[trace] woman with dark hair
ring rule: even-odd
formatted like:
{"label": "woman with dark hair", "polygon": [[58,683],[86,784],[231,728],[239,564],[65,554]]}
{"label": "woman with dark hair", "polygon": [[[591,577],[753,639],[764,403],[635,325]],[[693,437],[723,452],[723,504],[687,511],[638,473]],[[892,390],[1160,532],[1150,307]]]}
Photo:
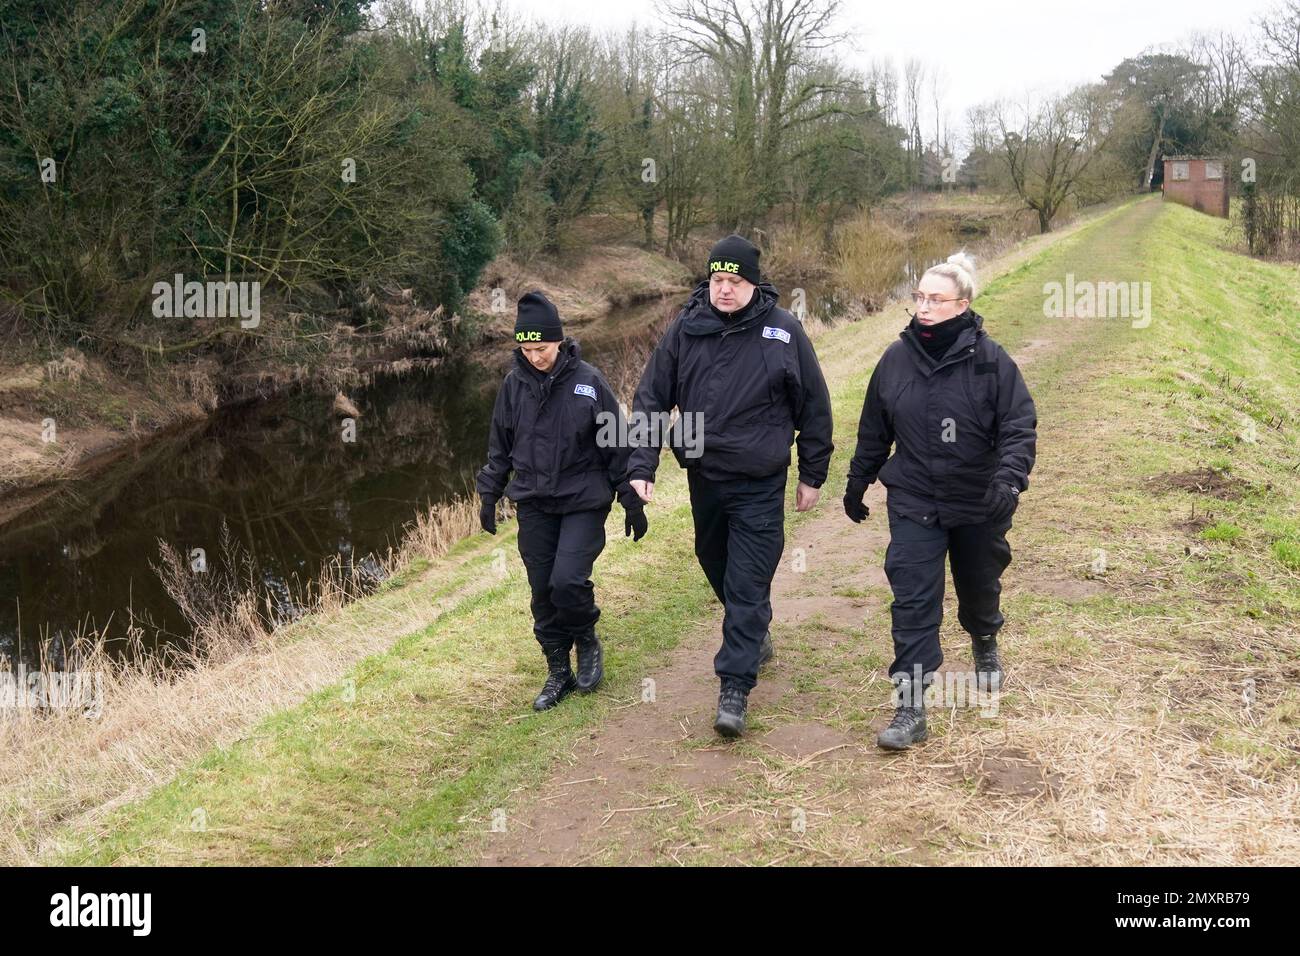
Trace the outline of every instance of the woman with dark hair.
{"label": "woman with dark hair", "polygon": [[[503,493],[517,505],[518,546],[528,574],[535,635],[548,662],[548,678],[533,705],[538,711],[553,707],[573,691],[591,692],[603,677],[603,651],[594,627],[600,615],[589,574],[605,544],[605,523],[616,493],[626,512],[625,533],[639,541],[648,528],[643,503],[627,482],[628,446],[598,440],[600,435],[626,435],[616,397],[599,371],[581,358],[577,341],[565,337],[556,307],[540,292],[529,292],[518,301],[514,361],[498,392],[492,417],[487,462],[477,475],[476,486],[482,502],[479,522],[485,531],[496,534],[496,505]],[[570,651],[577,645],[577,676],[570,665]]]}

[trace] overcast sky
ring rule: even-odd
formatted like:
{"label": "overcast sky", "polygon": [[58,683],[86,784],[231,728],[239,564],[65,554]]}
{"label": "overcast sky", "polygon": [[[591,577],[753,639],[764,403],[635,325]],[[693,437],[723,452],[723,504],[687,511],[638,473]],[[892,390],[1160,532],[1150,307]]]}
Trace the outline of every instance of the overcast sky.
{"label": "overcast sky", "polygon": [[[1051,0],[927,0],[863,3],[850,0],[842,5],[841,19],[857,48],[846,52],[847,61],[864,67],[877,57],[892,58],[901,74],[902,61],[912,55],[941,70],[941,89],[950,125],[961,142],[966,128],[966,108],[1001,97],[1022,98],[1027,90],[1053,92],[1095,80],[1125,58],[1152,46],[1178,41],[1193,32],[1229,31],[1245,36],[1253,33],[1254,20],[1276,8],[1280,0],[1181,0],[1162,4],[1145,0],[1087,0],[1062,4]],[[597,3],[592,0],[503,0],[507,7],[526,13],[532,19],[587,24],[596,29],[625,28],[635,21],[647,26],[658,25],[654,4],[648,0]],[[921,128],[926,140],[934,137],[934,117],[928,110]]]}

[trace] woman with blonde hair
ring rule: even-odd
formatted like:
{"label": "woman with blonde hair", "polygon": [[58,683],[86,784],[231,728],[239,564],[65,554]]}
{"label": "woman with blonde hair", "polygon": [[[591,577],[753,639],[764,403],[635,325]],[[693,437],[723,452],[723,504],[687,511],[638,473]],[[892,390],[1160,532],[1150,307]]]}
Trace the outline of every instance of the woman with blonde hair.
{"label": "woman with blonde hair", "polygon": [[969,307],[976,294],[974,261],[962,251],[925,271],[913,296],[917,312],[876,364],[867,388],[844,500],[846,515],[858,523],[870,514],[862,496],[877,477],[886,488],[890,539],[884,566],[894,595],[891,616],[895,658],[889,670],[897,705],[892,723],[877,736],[880,747],[899,750],[927,738],[924,693],[943,659],[938,635],[943,613],[945,558],[950,559],[960,624],[970,635],[979,688],[997,690],[1004,676],[995,636],[1005,621],[999,609],[1000,579],[1012,556],[1005,536],[1035,460],[1036,409],[1015,361],[983,329],[983,318]]}

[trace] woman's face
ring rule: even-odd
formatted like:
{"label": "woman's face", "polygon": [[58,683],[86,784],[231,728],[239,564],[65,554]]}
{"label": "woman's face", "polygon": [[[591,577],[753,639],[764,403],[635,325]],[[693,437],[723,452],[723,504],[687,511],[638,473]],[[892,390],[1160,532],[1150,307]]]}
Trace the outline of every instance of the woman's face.
{"label": "woman's face", "polygon": [[542,342],[521,344],[520,348],[525,358],[538,370],[544,372],[549,372],[555,364],[561,342]]}
{"label": "woman's face", "polygon": [[916,292],[925,295],[925,299],[915,298],[917,321],[923,325],[934,325],[951,319],[962,313],[969,305],[969,299],[959,298],[956,284],[950,279],[941,275],[927,274],[921,279]]}
{"label": "woman's face", "polygon": [[720,311],[728,313],[734,312],[748,305],[754,294],[756,286],[739,275],[722,272],[715,272],[711,275],[709,291],[711,304]]}

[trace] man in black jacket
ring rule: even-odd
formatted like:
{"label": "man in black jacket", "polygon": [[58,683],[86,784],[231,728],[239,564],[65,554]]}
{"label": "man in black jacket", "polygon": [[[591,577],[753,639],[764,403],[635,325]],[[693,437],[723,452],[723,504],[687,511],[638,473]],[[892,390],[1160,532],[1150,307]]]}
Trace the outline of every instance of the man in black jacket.
{"label": "man in black jacket", "polygon": [[923,693],[943,659],[938,636],[943,612],[945,557],[950,558],[961,626],[971,635],[977,682],[996,691],[1003,676],[995,638],[1004,621],[999,607],[1000,577],[1012,558],[1006,534],[1035,460],[1037,412],[1020,371],[1006,351],[985,333],[982,317],[968,307],[974,292],[973,263],[962,253],[928,270],[915,293],[919,312],[877,362],[867,388],[844,500],[846,514],[857,523],[869,514],[862,495],[877,477],[888,488],[887,505],[891,539],[884,565],[895,597],[891,609],[895,659],[889,670],[901,701],[893,723],[879,737],[880,746],[898,750],[926,737]]}
{"label": "man in black jacket", "polygon": [[[791,445],[797,438],[798,464],[797,511],[807,511],[816,504],[833,449],[830,398],[814,349],[799,320],[777,305],[778,291],[760,278],[758,248],[734,233],[714,245],[708,260],[709,280],[702,281],[658,344],[644,372],[634,399],[633,429],[677,408],[681,415],[669,444],[687,474],[695,529],[695,553],[717,597],[724,604],[723,643],[713,663],[721,684],[715,731],[732,738],[743,733],[748,693],[756,684],[759,667],[772,655],[770,585],[784,548],[784,500]],[[647,503],[651,498],[662,440],[652,427],[646,440],[633,450],[628,468],[631,484]],[[692,433],[703,438],[698,447],[682,438]]]}
{"label": "man in black jacket", "polygon": [[[533,705],[539,711],[552,707],[574,690],[592,691],[603,677],[603,652],[594,628],[600,614],[589,575],[605,543],[605,524],[615,493],[626,510],[625,533],[640,541],[648,526],[642,501],[627,482],[628,447],[599,439],[603,433],[623,434],[622,411],[600,371],[581,359],[577,342],[564,336],[556,308],[541,292],[531,292],[519,299],[513,364],[498,393],[491,422],[487,462],[477,475],[476,486],[482,501],[480,519],[483,529],[494,534],[496,505],[503,493],[517,505],[519,550],[526,567],[532,595],[534,631],[548,662],[548,680]],[[570,665],[570,650],[577,644],[578,672],[575,678]]]}

